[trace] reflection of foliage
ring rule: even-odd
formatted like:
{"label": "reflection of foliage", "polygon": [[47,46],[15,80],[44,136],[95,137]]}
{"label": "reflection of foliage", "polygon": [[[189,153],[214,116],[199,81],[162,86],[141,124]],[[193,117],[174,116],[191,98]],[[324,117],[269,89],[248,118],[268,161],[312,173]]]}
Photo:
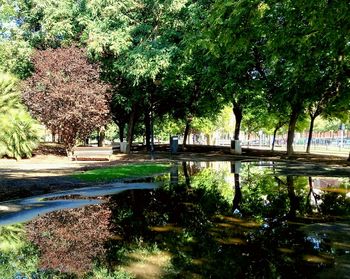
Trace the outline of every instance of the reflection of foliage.
{"label": "reflection of foliage", "polygon": [[[198,173],[192,177],[192,181],[191,184],[192,188],[197,190],[202,193],[202,198],[201,202],[206,203],[206,207],[214,207],[215,205],[228,203],[228,205],[232,203],[233,196],[232,187],[225,179],[227,173],[223,171],[214,171],[209,169],[205,169]],[[218,198],[222,202],[217,203]],[[213,198],[214,195],[217,198]]]}
{"label": "reflection of foliage", "polygon": [[323,214],[337,216],[350,216],[350,198],[349,193],[350,183],[349,179],[348,179],[341,182],[337,188],[328,187],[323,189],[324,190],[320,197],[321,202],[320,207]]}
{"label": "reflection of foliage", "polygon": [[110,272],[107,268],[103,267],[95,267],[93,271],[83,278],[90,279],[133,279],[134,277],[127,272],[122,270],[118,270],[113,272]]}
{"label": "reflection of foliage", "polygon": [[346,193],[328,192],[324,192],[321,196],[322,203],[320,204],[320,208],[323,214],[327,215],[336,216],[349,216],[350,214],[350,199],[346,197]]}
{"label": "reflection of foliage", "polygon": [[246,215],[261,219],[268,217],[276,216],[282,216],[287,210],[287,205],[286,201],[287,195],[287,190],[285,185],[279,185],[275,178],[264,173],[253,173],[255,174],[246,177],[243,175],[241,184],[243,197],[242,210]]}
{"label": "reflection of foliage", "polygon": [[[253,166],[248,165],[243,167],[240,175],[241,179],[241,184],[243,199],[241,206],[242,212],[247,216],[252,216],[261,220],[265,218],[273,218],[286,216],[290,210],[297,210],[301,215],[306,211],[307,203],[302,200],[307,198],[307,196],[309,189],[307,178],[303,177],[290,177],[289,179],[285,177],[272,176],[268,170]],[[291,185],[287,185],[290,180]]]}
{"label": "reflection of foliage", "polygon": [[[105,205],[89,206],[84,209],[70,210],[52,213],[31,222],[27,226],[29,238],[38,246],[42,253],[40,278],[64,278],[107,279],[118,278],[122,279],[137,278],[278,278],[304,278],[315,277],[320,270],[333,266],[337,251],[332,243],[340,226],[336,224],[331,226],[320,224],[301,226],[302,222],[313,222],[304,204],[308,197],[308,185],[302,177],[275,177],[261,171],[252,169],[249,174],[243,169],[241,173],[242,215],[232,214],[232,186],[225,182],[223,173],[208,170],[199,172],[191,178],[192,184],[178,183],[170,183],[155,190],[132,190],[123,192],[113,197]],[[322,209],[318,214],[349,214],[349,203],[344,192],[339,194],[329,193],[320,196]],[[15,242],[17,235],[15,227],[13,235],[6,234],[11,241]],[[347,242],[341,238],[336,238],[339,245]],[[37,275],[35,265],[33,265],[33,274]],[[33,260],[39,261],[34,251]],[[138,270],[142,270],[143,276],[139,276]],[[349,228],[343,225],[343,232]],[[106,251],[106,257],[99,256]],[[290,222],[294,218],[300,222]],[[316,218],[318,224],[322,218]],[[68,272],[63,274],[56,270]]]}
{"label": "reflection of foliage", "polygon": [[1,278],[30,278],[37,271],[38,254],[37,250],[26,240],[23,225],[19,224],[20,225],[12,225],[8,226],[0,227],[0,270]]}
{"label": "reflection of foliage", "polygon": [[96,205],[78,209],[72,209],[50,213],[43,216],[28,223],[26,227],[27,229],[28,238],[38,246],[41,253],[40,264],[41,268],[58,270],[63,272],[80,274],[84,273],[92,268],[94,258],[99,255],[105,252],[104,243],[109,237],[109,223],[111,212],[105,205]]}
{"label": "reflection of foliage", "polygon": [[111,206],[114,212],[113,217],[118,238],[113,244],[109,261],[124,265],[132,265],[134,259],[126,257],[137,243],[145,249],[155,243],[162,250],[171,253],[172,257],[164,278],[192,278],[198,276],[216,278],[238,277],[253,278],[277,278],[287,273],[291,277],[305,277],[314,275],[319,270],[332,264],[332,253],[330,245],[322,245],[322,251],[312,243],[304,232],[297,230],[298,226],[288,223],[288,218],[292,215],[304,216],[303,201],[309,191],[304,178],[277,178],[263,172],[243,173],[241,186],[243,194],[241,205],[244,209],[244,216],[253,217],[250,221],[238,218],[230,213],[232,193],[228,194],[228,190],[233,188],[227,184],[222,188],[222,181],[217,172],[207,170],[199,173],[191,179],[191,185],[168,185],[155,191],[136,191],[126,192],[114,198]]}

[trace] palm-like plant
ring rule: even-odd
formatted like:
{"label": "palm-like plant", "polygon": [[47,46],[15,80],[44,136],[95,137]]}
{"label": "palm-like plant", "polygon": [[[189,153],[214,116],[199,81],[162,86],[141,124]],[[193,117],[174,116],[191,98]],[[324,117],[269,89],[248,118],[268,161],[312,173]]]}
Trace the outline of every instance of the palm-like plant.
{"label": "palm-like plant", "polygon": [[31,157],[33,149],[36,147],[39,140],[39,130],[37,122],[31,118],[30,114],[26,110],[24,106],[20,103],[20,99],[17,87],[17,80],[8,74],[0,73],[0,157],[6,155],[10,157],[18,159],[24,157]]}
{"label": "palm-like plant", "polygon": [[18,90],[17,85],[17,81],[15,78],[8,74],[2,73],[0,73],[0,115],[7,114],[10,109],[17,109],[20,104]]}

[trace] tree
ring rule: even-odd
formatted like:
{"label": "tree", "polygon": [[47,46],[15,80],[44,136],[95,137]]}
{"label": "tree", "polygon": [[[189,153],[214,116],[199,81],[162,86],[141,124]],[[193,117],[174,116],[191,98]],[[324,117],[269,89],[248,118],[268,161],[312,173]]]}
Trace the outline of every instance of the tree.
{"label": "tree", "polygon": [[132,142],[135,123],[143,116],[149,135],[150,131],[151,116],[159,105],[162,93],[159,87],[164,72],[166,72],[174,57],[179,39],[178,29],[181,29],[181,9],[185,4],[181,2],[166,2],[154,0],[150,1],[133,1],[129,0],[119,1],[102,1],[90,1],[87,6],[86,27],[83,34],[89,50],[93,57],[102,62],[105,78],[115,86],[116,99],[122,100],[129,115],[128,134],[128,146],[130,147]]}
{"label": "tree", "polygon": [[[290,117],[288,135],[287,152],[290,156],[293,152],[292,146],[295,128],[298,118],[308,106],[314,107],[321,103],[329,103],[337,95],[348,94],[349,62],[349,21],[346,15],[349,11],[349,5],[344,1],[319,1],[315,2],[295,1],[283,1],[282,3],[266,0],[264,22],[265,33],[269,35],[266,49],[269,73],[273,76],[279,77],[278,92],[273,96],[272,101],[277,104],[282,104],[290,107]],[[320,110],[313,111],[318,114]]]}
{"label": "tree", "polygon": [[88,62],[83,50],[74,46],[69,48],[49,49],[40,51],[36,51],[32,59],[35,69],[34,75],[26,80],[23,87],[23,98],[31,113],[54,132],[60,133],[67,150],[70,151],[78,139],[84,140],[92,131],[107,124],[110,118],[109,113],[109,102],[110,96],[107,91],[108,86],[100,81],[98,67]]}
{"label": "tree", "polygon": [[211,9],[208,17],[202,29],[203,35],[199,42],[198,47],[207,49],[207,55],[211,61],[211,77],[209,82],[215,87],[217,92],[221,92],[227,102],[231,103],[235,119],[234,139],[238,141],[243,116],[245,111],[261,106],[266,106],[263,87],[266,80],[266,75],[264,67],[264,38],[260,28],[261,12],[260,1],[215,1]]}
{"label": "tree", "polygon": [[19,159],[23,157],[31,157],[33,149],[36,147],[39,141],[39,130],[38,123],[32,119],[30,115],[25,108],[20,102],[20,94],[18,90],[18,81],[11,75],[0,72],[0,151],[0,157],[6,155],[12,158]]}

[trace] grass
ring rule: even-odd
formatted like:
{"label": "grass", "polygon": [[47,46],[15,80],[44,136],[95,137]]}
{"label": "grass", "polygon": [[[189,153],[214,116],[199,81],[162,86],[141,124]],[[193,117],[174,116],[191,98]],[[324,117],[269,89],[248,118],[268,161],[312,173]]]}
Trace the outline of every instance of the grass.
{"label": "grass", "polygon": [[104,168],[100,168],[86,171],[81,173],[77,173],[73,174],[73,177],[84,181],[110,181],[118,179],[140,177],[147,176],[151,176],[151,175],[163,173],[169,171],[170,164],[147,164],[149,163],[142,164],[137,164],[122,165]]}

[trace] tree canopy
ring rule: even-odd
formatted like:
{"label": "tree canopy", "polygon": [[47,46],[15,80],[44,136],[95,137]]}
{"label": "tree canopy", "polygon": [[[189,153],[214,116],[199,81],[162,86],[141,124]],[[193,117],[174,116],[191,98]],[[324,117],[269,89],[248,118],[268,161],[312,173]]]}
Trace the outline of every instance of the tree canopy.
{"label": "tree canopy", "polygon": [[99,80],[99,72],[97,66],[88,62],[83,50],[76,47],[51,49],[36,51],[32,59],[35,69],[34,74],[25,81],[23,88],[23,98],[32,113],[36,117],[50,129],[60,135],[68,150],[70,150],[75,144],[77,139],[84,139],[94,130],[106,124],[109,119],[109,93],[107,92],[108,86]]}
{"label": "tree canopy", "polygon": [[224,105],[231,105],[235,118],[234,138],[238,140],[241,128],[249,132],[259,128],[276,132],[281,125],[288,124],[288,154],[292,154],[294,135],[298,122],[308,114],[311,120],[310,129],[311,136],[315,118],[320,115],[335,116],[345,119],[348,114],[350,94],[349,88],[350,64],[349,58],[350,36],[349,4],[344,0],[309,2],[298,0],[277,1],[269,0],[230,0],[226,1],[204,0],[193,1],[185,0],[170,1],[152,0],[86,0],[80,1],[64,0],[60,1],[18,0],[14,1],[3,1],[0,10],[0,70],[10,72],[22,79],[32,80],[42,65],[33,72],[36,61],[30,59],[31,52],[51,51],[53,55],[70,46],[85,49],[89,58],[100,65],[101,73],[98,78],[111,85],[112,98],[108,100],[113,117],[119,128],[120,138],[124,139],[124,129],[128,128],[128,140],[130,145],[135,133],[135,126],[142,129],[149,147],[153,123],[159,123],[168,117],[185,124],[185,139],[194,117],[210,117],[218,113]]}

